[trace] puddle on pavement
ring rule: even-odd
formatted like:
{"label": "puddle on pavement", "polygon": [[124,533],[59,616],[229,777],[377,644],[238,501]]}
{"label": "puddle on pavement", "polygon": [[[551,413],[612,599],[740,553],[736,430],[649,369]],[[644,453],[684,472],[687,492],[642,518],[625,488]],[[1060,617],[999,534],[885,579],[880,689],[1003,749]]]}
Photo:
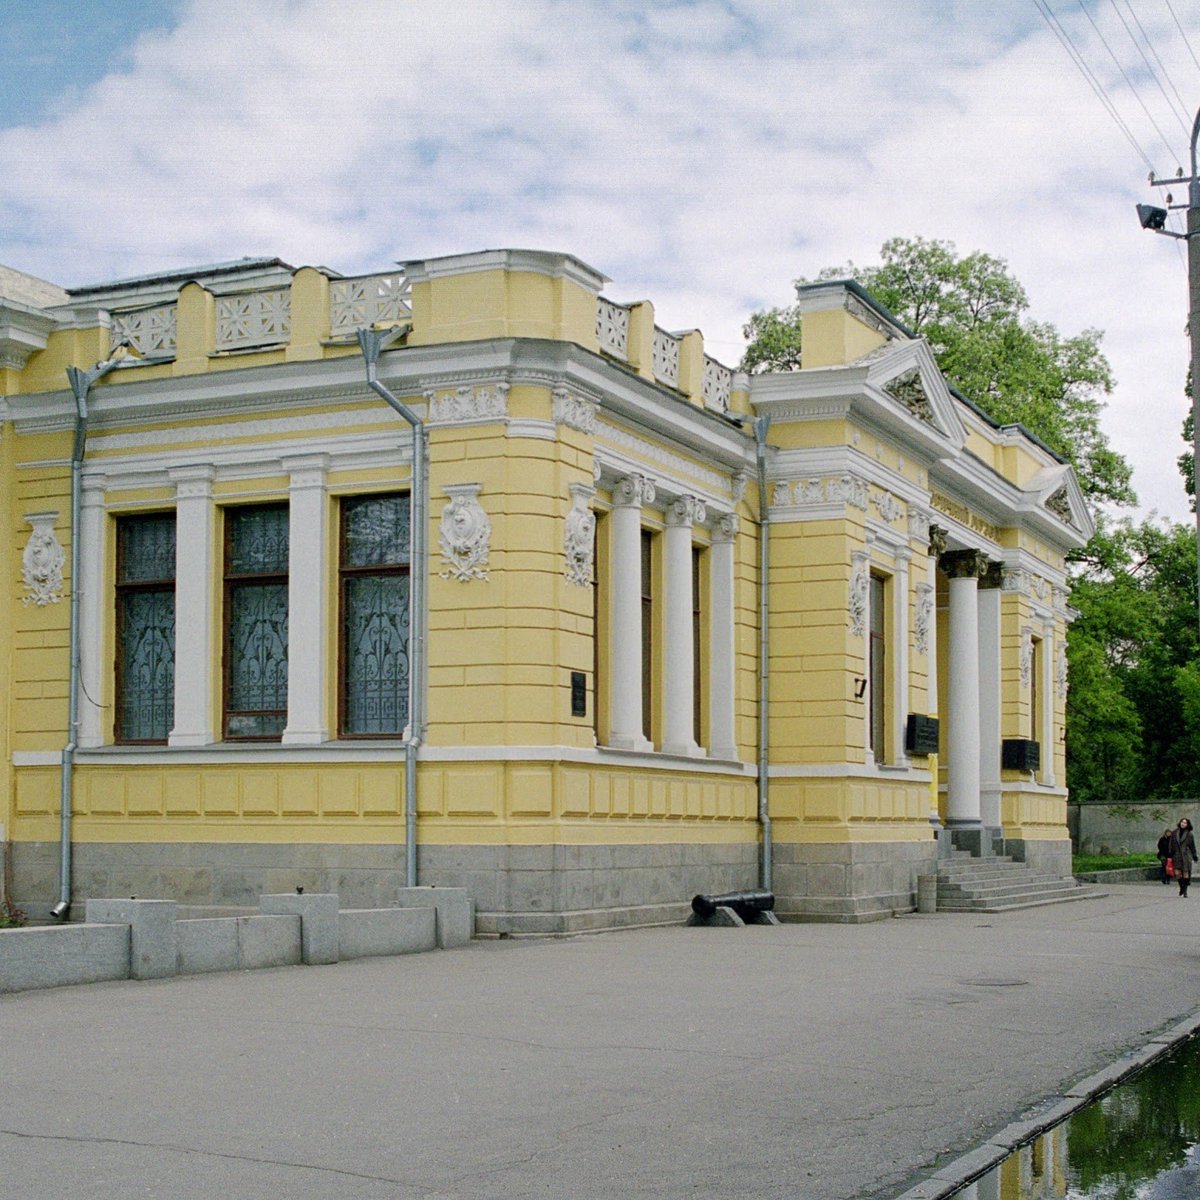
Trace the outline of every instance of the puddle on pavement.
{"label": "puddle on pavement", "polygon": [[1200,1200],[1200,1037],[1194,1037],[1136,1076],[1076,1112],[1072,1117],[1012,1153],[1005,1161],[953,1195],[953,1200]]}

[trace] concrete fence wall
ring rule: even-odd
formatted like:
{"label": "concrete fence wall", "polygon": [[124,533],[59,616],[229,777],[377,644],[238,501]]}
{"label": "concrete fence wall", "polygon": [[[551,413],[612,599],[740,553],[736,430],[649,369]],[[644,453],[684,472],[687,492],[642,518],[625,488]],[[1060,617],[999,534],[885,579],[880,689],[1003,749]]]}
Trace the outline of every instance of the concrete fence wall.
{"label": "concrete fence wall", "polygon": [[320,964],[367,956],[405,954],[469,944],[473,933],[473,915],[466,889],[444,888],[403,889],[394,908],[340,910],[336,894],[260,896],[260,914],[178,920],[174,901],[101,899],[88,900],[84,924],[0,930],[0,993],[110,980],[163,978],[176,975],[300,964]]}
{"label": "concrete fence wall", "polygon": [[1090,854],[1155,852],[1157,841],[1166,827],[1175,825],[1181,817],[1186,816],[1195,824],[1200,814],[1200,800],[1185,799],[1138,802],[1130,805],[1068,804],[1068,825],[1076,852]]}

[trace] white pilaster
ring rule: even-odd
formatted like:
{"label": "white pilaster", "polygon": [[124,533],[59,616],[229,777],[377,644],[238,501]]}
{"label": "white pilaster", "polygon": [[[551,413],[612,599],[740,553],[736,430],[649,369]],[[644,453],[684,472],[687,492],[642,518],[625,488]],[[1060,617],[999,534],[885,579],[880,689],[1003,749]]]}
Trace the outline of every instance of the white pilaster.
{"label": "white pilaster", "polygon": [[213,468],[207,465],[174,469],[169,474],[176,487],[176,567],[175,622],[176,634],[174,724],[167,741],[173,746],[201,746],[214,742],[213,687],[213,591],[215,514],[212,494]]}
{"label": "white pilaster", "polygon": [[954,827],[978,827],[980,823],[980,762],[978,578],[967,557],[955,561],[947,554],[947,573],[949,577],[949,601],[947,781],[947,825]]}
{"label": "white pilaster", "polygon": [[695,662],[693,627],[693,576],[692,531],[694,522],[705,518],[705,505],[695,497],[684,495],[673,500],[667,507],[664,540],[664,587],[665,595],[663,752],[697,757],[703,753],[694,738]]}
{"label": "white pilaster", "polygon": [[654,499],[654,483],[639,474],[620,479],[613,490],[613,508],[611,516],[611,534],[610,609],[612,621],[610,643],[610,744],[616,748],[648,750],[653,748],[642,731],[642,702],[641,539],[641,507]]}
{"label": "white pilaster", "polygon": [[896,765],[909,766],[909,760],[905,750],[906,721],[909,708],[909,611],[911,600],[909,587],[911,552],[903,547],[896,550],[894,566],[892,616],[894,635],[892,639],[893,649],[893,682],[891,707],[892,727],[892,744],[895,749],[894,758]]}
{"label": "white pilaster", "polygon": [[979,736],[980,815],[984,826],[999,829],[1001,821],[1001,589],[997,587],[981,587],[978,591]]}
{"label": "white pilaster", "polygon": [[104,476],[84,476],[81,498],[80,523],[79,635],[80,685],[78,700],[78,745],[83,748],[97,747],[103,743],[102,709],[99,703],[102,693],[102,648],[104,643],[103,566],[105,559],[105,481]]}
{"label": "white pilaster", "polygon": [[289,475],[288,675],[288,719],[281,740],[284,745],[314,745],[328,740],[328,730],[325,709],[325,669],[328,638],[325,599],[326,559],[326,478],[329,462],[328,455],[318,454],[283,460]]}
{"label": "white pilaster", "polygon": [[1041,656],[1039,687],[1042,700],[1042,716],[1040,734],[1041,782],[1050,786],[1055,786],[1055,682],[1054,677],[1056,657],[1055,631],[1053,621],[1047,621],[1044,626]]}
{"label": "white pilaster", "polygon": [[712,543],[709,553],[709,639],[709,753],[712,758],[737,759],[734,700],[735,684],[734,596],[734,547],[738,529],[738,517],[727,513],[716,520],[712,532]]}

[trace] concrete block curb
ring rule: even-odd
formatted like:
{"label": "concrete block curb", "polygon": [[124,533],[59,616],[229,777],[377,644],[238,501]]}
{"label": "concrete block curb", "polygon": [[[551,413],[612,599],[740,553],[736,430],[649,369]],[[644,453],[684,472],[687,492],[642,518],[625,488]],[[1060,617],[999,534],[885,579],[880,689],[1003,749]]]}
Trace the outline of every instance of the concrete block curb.
{"label": "concrete block curb", "polygon": [[177,967],[177,946],[175,922],[176,902],[166,900],[108,899],[88,899],[86,905],[85,922],[89,924],[124,924],[130,927],[130,948],[129,977],[136,979],[164,978],[175,975]]}
{"label": "concrete block curb", "polygon": [[437,947],[441,949],[455,948],[469,945],[473,935],[473,916],[470,898],[465,888],[431,887],[400,888],[396,902],[398,908],[433,907],[436,911]]}
{"label": "concrete block curb", "polygon": [[339,913],[339,953],[342,960],[374,956],[391,956],[432,950],[437,947],[438,913],[433,907],[421,907],[353,910],[344,910]]}
{"label": "concrete block curb", "polygon": [[339,935],[338,896],[334,893],[301,894],[285,893],[261,896],[259,903],[260,911],[265,914],[293,914],[301,917],[301,960],[308,965],[332,964],[339,961]]}

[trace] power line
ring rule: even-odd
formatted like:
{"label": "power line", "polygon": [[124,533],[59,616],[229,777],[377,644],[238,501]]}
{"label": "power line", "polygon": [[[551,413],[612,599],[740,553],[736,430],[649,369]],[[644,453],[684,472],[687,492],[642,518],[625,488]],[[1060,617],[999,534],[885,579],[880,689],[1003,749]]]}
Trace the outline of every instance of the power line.
{"label": "power line", "polygon": [[1078,5],[1091,25],[1102,44],[1108,52],[1134,98],[1140,106],[1161,140],[1169,155],[1171,154],[1170,142],[1161,129],[1143,100],[1135,85],[1127,73],[1093,17],[1082,0],[1077,0]]}
{"label": "power line", "polygon": [[1162,76],[1170,83],[1178,101],[1178,106],[1173,105],[1157,73],[1117,5],[1116,0],[1109,1],[1142,59],[1168,107],[1177,118],[1186,138],[1190,137],[1190,131],[1186,123],[1186,107],[1170,79],[1165,66],[1152,45],[1134,11],[1129,0],[1125,0],[1125,5],[1142,35],[1142,39],[1158,61]]}
{"label": "power line", "polygon": [[1166,6],[1171,15],[1187,49],[1198,70],[1200,70],[1200,59],[1198,59],[1191,45],[1186,33],[1175,12],[1170,0],[1165,0]]}
{"label": "power line", "polygon": [[1048,0],[1033,0],[1034,5],[1066,51],[1097,98],[1123,134],[1135,152],[1154,174],[1154,167],[1149,157],[1118,111],[1102,85],[1088,66],[1068,33],[1049,6]]}

